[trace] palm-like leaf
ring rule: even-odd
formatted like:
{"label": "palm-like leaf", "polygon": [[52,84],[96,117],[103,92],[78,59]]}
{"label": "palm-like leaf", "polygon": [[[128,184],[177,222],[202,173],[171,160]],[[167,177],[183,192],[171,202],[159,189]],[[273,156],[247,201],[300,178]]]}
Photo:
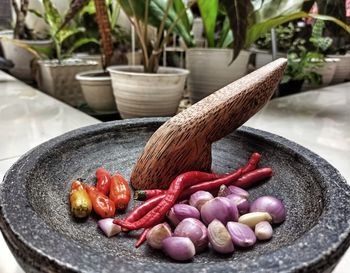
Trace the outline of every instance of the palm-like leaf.
{"label": "palm-like leaf", "polygon": [[248,22],[249,14],[252,8],[250,1],[232,0],[221,0],[222,3],[226,10],[226,12],[230,22],[231,29],[233,33],[234,40],[233,45],[233,60],[238,56],[241,49],[243,48],[244,42],[246,38],[246,34],[248,26]]}

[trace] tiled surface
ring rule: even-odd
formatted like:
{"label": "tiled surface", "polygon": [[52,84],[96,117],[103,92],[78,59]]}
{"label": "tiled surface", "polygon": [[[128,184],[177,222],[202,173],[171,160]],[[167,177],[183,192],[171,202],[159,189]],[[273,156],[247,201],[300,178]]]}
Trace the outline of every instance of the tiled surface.
{"label": "tiled surface", "polygon": [[341,85],[331,86],[315,91],[305,92],[301,94],[273,100],[261,111],[248,121],[245,125],[271,132],[279,135],[296,142],[308,148],[323,157],[336,167],[347,180],[350,185],[350,159],[349,155],[350,149],[350,83],[346,83]]}
{"label": "tiled surface", "polygon": [[[261,111],[245,124],[246,125],[271,132],[280,135],[296,142],[308,148],[322,156],[337,168],[350,184],[350,157],[348,156],[350,149],[350,83],[330,87],[317,91],[312,91],[289,97],[273,100]],[[73,129],[98,122],[98,121],[27,86],[0,72],[0,181],[7,170],[16,159],[25,152],[37,145],[51,138]],[[23,273],[13,258],[0,233],[0,273]],[[348,273],[350,266],[350,251],[349,249],[333,273]]]}
{"label": "tiled surface", "polygon": [[[5,173],[16,160],[23,154],[34,147],[50,139],[68,131],[81,127],[98,123],[99,121],[38,91],[23,83],[0,71],[0,183]],[[8,248],[0,232],[0,273],[23,273]]]}
{"label": "tiled surface", "polygon": [[30,149],[47,140],[70,130],[84,126],[97,123],[97,120],[87,115],[40,92],[18,81],[6,81],[2,82],[0,77],[0,159],[21,155]]}
{"label": "tiled surface", "polygon": [[[273,100],[261,111],[247,122],[245,125],[277,134],[293,141],[315,152],[335,166],[350,184],[350,158],[349,154],[350,150],[350,83],[346,83],[339,85],[326,87],[317,91],[313,91],[305,92],[301,94]],[[350,248],[332,273],[346,273],[350,272]]]}

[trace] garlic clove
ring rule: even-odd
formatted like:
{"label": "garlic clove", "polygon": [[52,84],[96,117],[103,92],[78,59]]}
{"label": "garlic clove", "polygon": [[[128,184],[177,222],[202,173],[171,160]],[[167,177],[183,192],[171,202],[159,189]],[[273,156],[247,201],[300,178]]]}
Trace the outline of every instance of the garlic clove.
{"label": "garlic clove", "polygon": [[238,222],[244,224],[248,225],[249,227],[254,228],[256,224],[260,223],[258,222],[266,221],[271,222],[272,220],[272,218],[270,214],[266,212],[250,212],[239,217]]}
{"label": "garlic clove", "polygon": [[267,240],[271,239],[272,235],[273,235],[273,231],[272,227],[270,223],[266,221],[263,221],[259,223],[255,226],[255,234],[258,240]]}

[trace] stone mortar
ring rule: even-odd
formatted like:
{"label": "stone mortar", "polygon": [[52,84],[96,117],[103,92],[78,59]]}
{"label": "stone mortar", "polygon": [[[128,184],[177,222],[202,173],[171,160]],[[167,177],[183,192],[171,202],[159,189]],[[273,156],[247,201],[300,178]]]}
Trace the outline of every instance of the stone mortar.
{"label": "stone mortar", "polygon": [[[118,171],[128,178],[133,166],[150,136],[167,119],[161,118],[118,121],[98,124],[72,131],[51,140],[33,149],[20,158],[7,173],[1,186],[0,197],[0,227],[9,246],[18,261],[27,272],[165,272],[253,272],[323,272],[332,270],[350,244],[350,188],[336,169],[317,155],[299,145],[273,134],[245,127],[241,128],[213,145],[213,170],[217,172],[226,172],[234,170],[245,163],[254,150],[263,154],[260,166],[271,166],[274,171],[273,178],[251,189],[251,200],[262,195],[273,195],[283,200],[287,209],[287,220],[275,228],[272,240],[264,243],[259,242],[252,249],[246,250],[237,249],[232,255],[221,256],[210,250],[195,256],[191,263],[179,263],[172,261],[159,251],[155,251],[144,245],[138,249],[133,248],[139,233],[135,231],[107,239],[96,226],[97,218],[92,216],[84,222],[73,220],[69,210],[69,190],[71,181],[79,177],[85,178],[89,184],[94,183],[94,173],[96,168],[102,165],[111,171]],[[137,202],[130,202],[129,211],[135,206]]]}

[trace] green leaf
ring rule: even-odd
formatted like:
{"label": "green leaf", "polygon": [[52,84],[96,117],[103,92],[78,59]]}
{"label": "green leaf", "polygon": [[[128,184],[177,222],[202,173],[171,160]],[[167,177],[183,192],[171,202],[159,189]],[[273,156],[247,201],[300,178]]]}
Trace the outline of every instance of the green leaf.
{"label": "green leaf", "polygon": [[[198,7],[202,16],[203,23],[209,48],[210,47],[214,47],[215,45],[215,39],[214,41],[216,22],[218,13],[219,5],[217,0],[212,1],[204,0],[198,0]],[[229,23],[228,19],[226,23]]]}
{"label": "green leaf", "polygon": [[[165,29],[168,30],[174,23],[175,25],[173,32],[183,38],[183,39],[187,45],[193,45],[193,40],[189,30],[182,22],[184,20],[182,16],[187,16],[187,14],[184,10],[184,14],[183,14],[180,19],[173,4],[169,10],[168,15],[165,21]],[[149,0],[149,10],[148,23],[155,27],[159,27],[164,15],[166,8],[167,4],[167,0]],[[145,5],[140,3],[140,1],[136,0],[117,0],[122,7],[126,14],[130,17],[134,17],[139,20],[144,21]]]}
{"label": "green leaf", "polygon": [[316,14],[308,14],[308,16],[314,18],[314,19],[318,19],[335,23],[336,24],[342,28],[349,33],[350,33],[350,27],[345,24],[345,23],[338,19],[334,17],[326,15]]}
{"label": "green leaf", "polygon": [[253,4],[254,9],[252,15],[253,20],[253,24],[260,23],[280,16],[284,16],[292,14],[297,12],[301,10],[305,1],[303,0],[265,0],[260,3],[260,8],[258,4]]}
{"label": "green leaf", "polygon": [[[219,39],[216,45],[216,47],[221,48],[223,48],[224,41],[226,40],[230,30],[230,26],[228,17],[225,17],[223,24],[222,31],[221,31]],[[233,39],[232,33],[231,31],[231,35]]]}
{"label": "green leaf", "polygon": [[221,2],[226,9],[226,13],[229,19],[230,23],[231,29],[233,33],[234,40],[233,45],[233,57],[232,62],[239,54],[241,49],[243,48],[246,37],[246,33],[248,26],[248,20],[249,14],[252,9],[252,6],[249,1],[233,0],[221,0]]}
{"label": "green leaf", "polygon": [[78,33],[84,32],[85,30],[85,28],[81,27],[77,28],[73,28],[67,29],[66,28],[59,31],[56,35],[56,36],[60,43],[63,43],[63,41],[74,35]]}
{"label": "green leaf", "polygon": [[279,16],[275,18],[264,21],[260,23],[257,23],[248,28],[246,39],[244,46],[246,48],[248,47],[256,41],[262,34],[266,33],[272,29],[270,28],[272,28],[285,23],[293,20],[298,19],[305,17],[307,17],[308,14],[304,12],[298,12],[293,14],[284,16]]}
{"label": "green leaf", "polygon": [[53,37],[57,32],[59,28],[62,24],[62,18],[60,14],[56,8],[52,3],[50,0],[43,0],[44,10],[45,10],[44,15],[45,20],[47,24],[48,24],[50,28],[50,31],[52,34]]}
{"label": "green leaf", "polygon": [[52,46],[45,47],[37,46],[31,46],[32,49],[41,55],[45,55],[48,59],[49,58],[52,56]]}
{"label": "green leaf", "polygon": [[112,2],[112,0],[110,4],[112,8],[112,11],[109,18],[111,27],[113,30],[116,27],[118,18],[120,13],[121,8],[118,2]]}
{"label": "green leaf", "polygon": [[84,14],[93,15],[97,12],[96,11],[94,0],[89,0],[87,4],[86,5],[82,5],[82,8],[79,13],[80,16],[83,16]]}
{"label": "green leaf", "polygon": [[98,40],[94,38],[81,38],[77,40],[76,40],[72,46],[68,49],[67,54],[70,55],[76,50],[80,47],[86,44],[91,43],[100,44]]}
{"label": "green leaf", "polygon": [[[192,13],[190,9],[187,9],[186,13],[182,16],[181,17],[181,21],[185,28],[189,31],[191,31],[192,27],[192,20],[189,20],[193,18]],[[183,4],[185,3],[181,0],[174,0],[173,6],[176,13],[177,14],[181,13],[187,7]]]}

